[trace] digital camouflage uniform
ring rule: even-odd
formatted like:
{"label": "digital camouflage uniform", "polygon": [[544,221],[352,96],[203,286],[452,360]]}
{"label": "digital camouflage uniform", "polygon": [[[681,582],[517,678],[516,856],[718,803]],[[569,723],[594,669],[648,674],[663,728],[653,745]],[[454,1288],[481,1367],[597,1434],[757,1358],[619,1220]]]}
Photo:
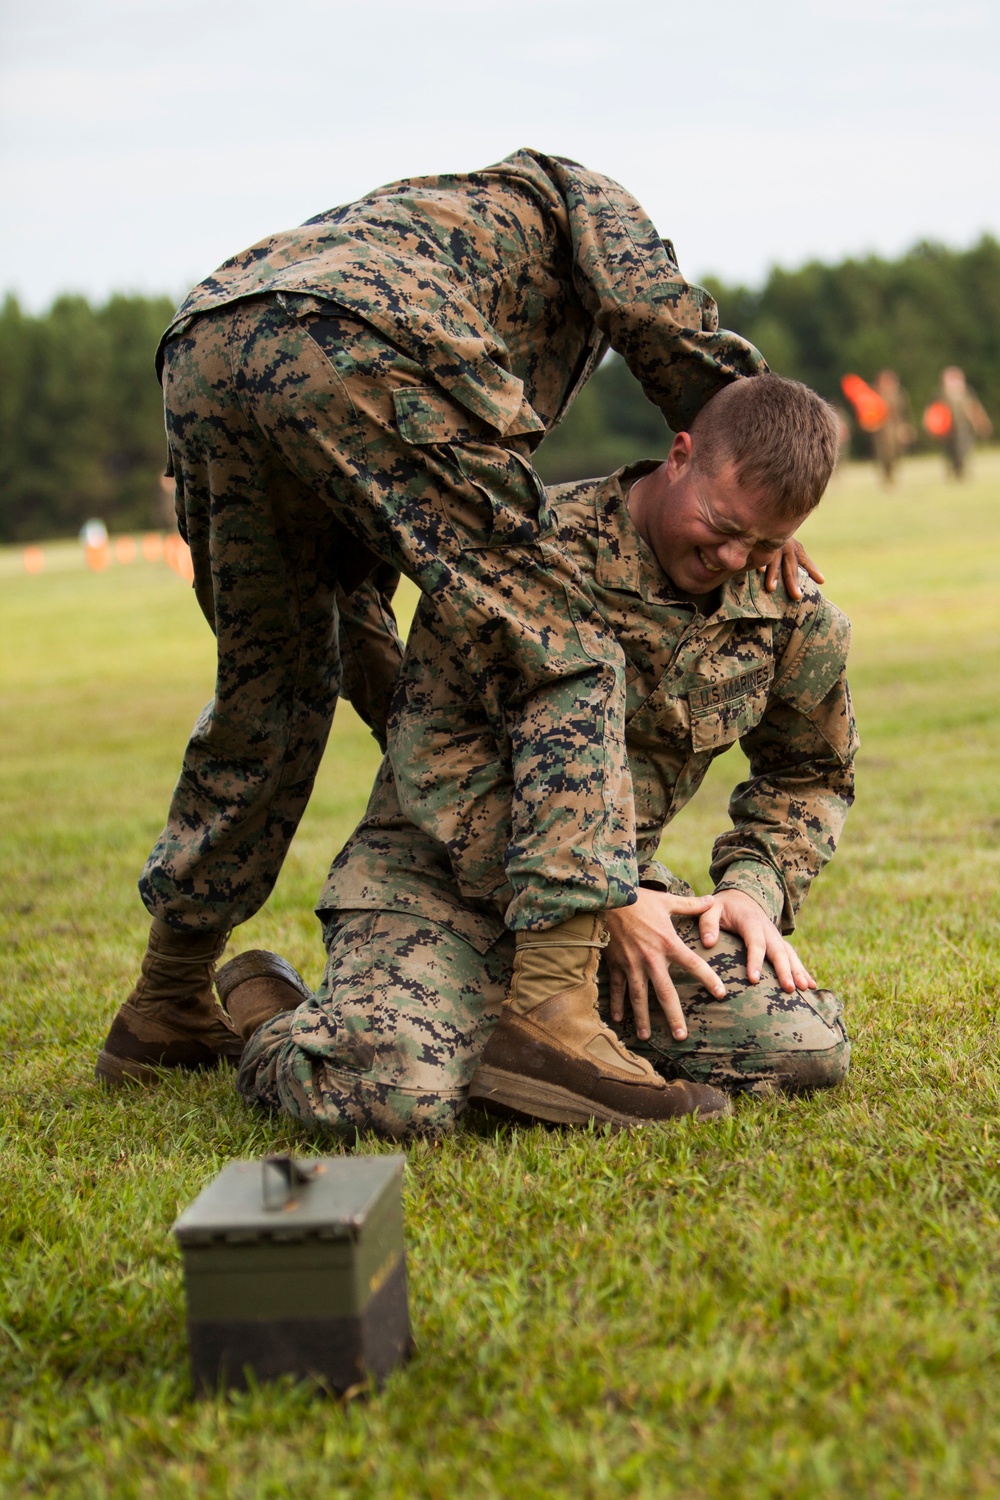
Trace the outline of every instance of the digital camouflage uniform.
{"label": "digital camouflage uniform", "polygon": [[217,694],[192,735],[167,823],[139,884],[148,911],[181,931],[220,930],[249,918],[270,891],[312,786],[337,699],[335,583],[349,595],[376,560],[411,577],[434,601],[451,649],[460,655],[490,731],[514,766],[506,855],[510,927],[552,927],[577,912],[624,904],[634,891],[636,868],[622,727],[626,680],[621,649],[592,605],[577,567],[546,531],[545,494],[529,460],[533,447],[561,416],[610,343],[618,350],[673,427],[683,429],[722,384],[767,368],[754,348],[718,328],[714,302],[682,279],[673,255],[632,197],[616,183],[566,161],[524,150],[481,173],[399,182],[255,246],[228,262],[190,294],[167,331],[162,353],[167,433],[177,480],[180,525],[191,547],[197,596],[219,639]]}
{"label": "digital camouflage uniform", "polygon": [[[507,990],[515,945],[502,920],[510,897],[502,856],[511,834],[512,781],[448,630],[426,600],[417,611],[392,708],[388,747],[365,817],[332,868],[320,904],[329,958],[318,996],[261,1028],[244,1052],[239,1085],[246,1096],[323,1127],[374,1128],[395,1136],[447,1128],[463,1110],[468,1083]],[[857,742],[845,673],[849,623],[806,579],[801,602],[767,592],[755,571],[725,585],[710,616],[678,596],[627,514],[626,487],[648,464],[609,478],[549,490],[553,543],[580,568],[590,599],[623,651],[627,683],[626,738],[633,786],[642,883],[688,895],[691,891],[655,860],[664,827],[694,795],[713,758],[739,741],[750,760],[750,776],[734,789],[730,805],[733,828],[715,842],[711,871],[717,889],[738,888],[753,897],[786,933],[818,869],[831,857],[853,796],[853,759]],[[650,1041],[639,1041],[629,1020],[618,1030],[630,1048],[649,1057],[664,1075],[728,1088],[821,1087],[842,1079],[850,1056],[839,1003],[828,991],[783,994],[769,965],[757,986],[748,983],[742,943],[727,933],[711,951],[700,948],[695,921],[677,921],[684,939],[710,962],[727,985],[727,999],[715,1002],[686,972],[674,972],[689,1028],[687,1040],[675,1042],[655,1004]],[[602,1004],[608,1018],[607,972],[602,964]]]}

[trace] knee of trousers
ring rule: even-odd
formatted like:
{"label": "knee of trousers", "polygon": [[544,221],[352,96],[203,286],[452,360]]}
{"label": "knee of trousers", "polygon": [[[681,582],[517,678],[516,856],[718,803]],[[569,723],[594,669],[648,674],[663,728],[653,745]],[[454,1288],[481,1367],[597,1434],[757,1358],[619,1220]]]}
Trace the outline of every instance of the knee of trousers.
{"label": "knee of trousers", "polygon": [[[736,1092],[805,1092],[832,1087],[843,1081],[849,1069],[850,1049],[840,1000],[829,990],[783,992],[769,964],[755,986],[747,981],[743,944],[724,933],[716,950],[702,952],[726,984],[726,997],[715,1000],[683,971],[673,971],[689,1032],[682,1042],[673,1037],[659,1008],[650,1006],[651,1037],[642,1042],[635,1036],[634,1019],[629,1016],[616,1028],[628,1047],[648,1058],[663,1076],[709,1084]],[[602,1011],[607,1015],[606,987],[602,984]]]}
{"label": "knee of trousers", "polygon": [[319,992],[296,1011],[271,1070],[282,1108],[311,1126],[351,1133],[370,1130],[397,1140],[449,1132],[465,1110],[469,1081],[499,1011],[509,980],[509,944],[490,944],[485,953],[441,923],[407,913],[377,910],[338,912],[324,923],[329,959]]}
{"label": "knee of trousers", "polygon": [[846,1079],[850,1068],[851,1046],[846,1034],[842,1034],[828,1049],[811,1051],[790,1051],[773,1058],[774,1084],[785,1093],[807,1093],[836,1087]]}
{"label": "knee of trousers", "polygon": [[285,1084],[285,1108],[306,1125],[349,1140],[369,1132],[402,1143],[423,1137],[437,1138],[452,1132],[467,1107],[468,1088],[427,1092],[399,1086],[340,1069],[302,1054],[287,1068]]}
{"label": "knee of trousers", "polygon": [[394,1085],[321,1060],[287,1040],[276,1058],[272,1074],[265,1080],[258,1079],[252,1097],[254,1102],[289,1115],[313,1131],[332,1134],[348,1142],[369,1132],[400,1143],[423,1137],[440,1137],[452,1131],[467,1107],[468,1088],[426,1091]]}
{"label": "knee of trousers", "polygon": [[687,1045],[702,1052],[705,1062],[714,1054],[719,1083],[725,1086],[725,1073],[731,1077],[730,1087],[774,1087],[786,1092],[805,1092],[833,1087],[845,1079],[850,1065],[850,1045],[843,1019],[843,1004],[833,992],[823,989],[784,993],[769,962],[765,962],[759,983],[750,985],[746,970],[746,951],[740,938],[725,932],[711,951],[703,949],[697,939],[697,925],[691,921],[685,940],[704,956],[726,985],[726,997],[721,1003],[714,1001],[686,975],[680,977],[679,990],[690,1033]]}
{"label": "knee of trousers", "polygon": [[315,1057],[292,1037],[293,1015],[290,1011],[272,1019],[254,1034],[243,1053],[236,1081],[237,1090],[248,1103],[272,1112],[286,1113],[312,1130],[331,1132],[347,1139],[370,1131],[399,1142],[422,1136],[440,1136],[451,1131],[467,1107],[467,1087],[425,1090],[400,1085]]}
{"label": "knee of trousers", "polygon": [[733,1029],[716,1032],[704,1026],[705,1012],[715,1005],[691,1007],[691,1040],[706,1043],[701,1059],[712,1067],[707,1080],[734,1091],[805,1093],[831,1088],[843,1082],[849,1070],[851,1049],[843,1018],[843,1006],[836,995],[826,990],[800,991],[788,996],[774,984],[762,1007],[759,991],[768,982],[765,975],[756,993],[739,992],[722,1003],[735,1011]]}
{"label": "knee of trousers", "polygon": [[713,1051],[707,1048],[664,1050],[627,1038],[630,1049],[648,1058],[659,1073],[669,1080],[681,1078],[691,1082],[708,1085],[733,1093],[767,1094],[772,1093],[805,1094],[835,1087],[845,1080],[849,1071],[851,1048],[846,1036],[841,1036],[827,1048],[813,1049]]}

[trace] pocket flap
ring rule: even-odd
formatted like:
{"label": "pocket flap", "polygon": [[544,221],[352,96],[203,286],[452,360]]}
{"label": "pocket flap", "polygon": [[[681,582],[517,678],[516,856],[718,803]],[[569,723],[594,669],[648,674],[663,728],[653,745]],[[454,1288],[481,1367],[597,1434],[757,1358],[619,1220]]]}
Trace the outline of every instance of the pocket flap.
{"label": "pocket flap", "polygon": [[712,681],[691,691],[688,695],[693,749],[703,751],[734,743],[759,723],[766,709],[771,673],[769,665],[762,664],[748,669],[737,675]]}
{"label": "pocket flap", "polygon": [[481,421],[436,386],[400,387],[392,392],[398,430],[406,442],[417,445],[474,441],[481,439],[488,430]]}
{"label": "pocket flap", "polygon": [[847,659],[850,643],[850,623],[847,617],[827,600],[821,599],[818,607],[807,620],[804,627],[797,627],[785,653],[772,691],[806,717],[814,713],[840,678]]}

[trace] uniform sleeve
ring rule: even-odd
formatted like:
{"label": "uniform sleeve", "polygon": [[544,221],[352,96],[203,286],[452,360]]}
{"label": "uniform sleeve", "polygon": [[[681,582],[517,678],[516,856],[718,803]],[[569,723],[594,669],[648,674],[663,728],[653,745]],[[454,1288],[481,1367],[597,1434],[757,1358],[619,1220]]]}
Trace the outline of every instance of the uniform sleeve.
{"label": "uniform sleeve", "polygon": [[750,777],[735,788],[729,804],[733,830],[714,845],[711,875],[717,890],[743,889],[765,909],[784,933],[790,932],[813,879],[833,855],[854,795],[853,761],[859,745],[846,675],[850,628],[847,618],[820,596],[796,623],[781,659],[763,720],[740,741],[750,761]]}
{"label": "uniform sleeve", "polygon": [[566,204],[573,259],[574,286],[585,307],[674,430],[685,430],[709,398],[731,380],[768,371],[763,355],[738,335],[719,329],[716,303],[705,290],[686,282],[674,261],[672,247],[665,245],[638,202],[617,183],[560,158],[540,158]]}

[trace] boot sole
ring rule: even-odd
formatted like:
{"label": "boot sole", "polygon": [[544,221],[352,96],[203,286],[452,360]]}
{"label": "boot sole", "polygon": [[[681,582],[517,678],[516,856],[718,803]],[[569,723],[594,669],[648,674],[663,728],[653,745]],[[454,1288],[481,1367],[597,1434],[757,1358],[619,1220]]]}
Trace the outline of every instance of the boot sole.
{"label": "boot sole", "polygon": [[231,1060],[221,1057],[213,1062],[201,1063],[192,1067],[181,1068],[176,1065],[150,1065],[115,1055],[102,1048],[98,1055],[94,1072],[95,1080],[111,1087],[140,1084],[145,1085],[159,1083],[166,1074],[182,1071],[210,1071],[222,1064],[228,1064]]}
{"label": "boot sole", "polygon": [[[661,1119],[628,1115],[557,1085],[480,1063],[469,1091],[469,1104],[478,1106],[488,1112],[531,1122],[539,1120],[557,1124],[582,1125],[594,1120],[624,1127],[667,1125],[682,1115]],[[731,1114],[731,1104],[727,1099],[722,1107],[689,1112],[700,1120]]]}

